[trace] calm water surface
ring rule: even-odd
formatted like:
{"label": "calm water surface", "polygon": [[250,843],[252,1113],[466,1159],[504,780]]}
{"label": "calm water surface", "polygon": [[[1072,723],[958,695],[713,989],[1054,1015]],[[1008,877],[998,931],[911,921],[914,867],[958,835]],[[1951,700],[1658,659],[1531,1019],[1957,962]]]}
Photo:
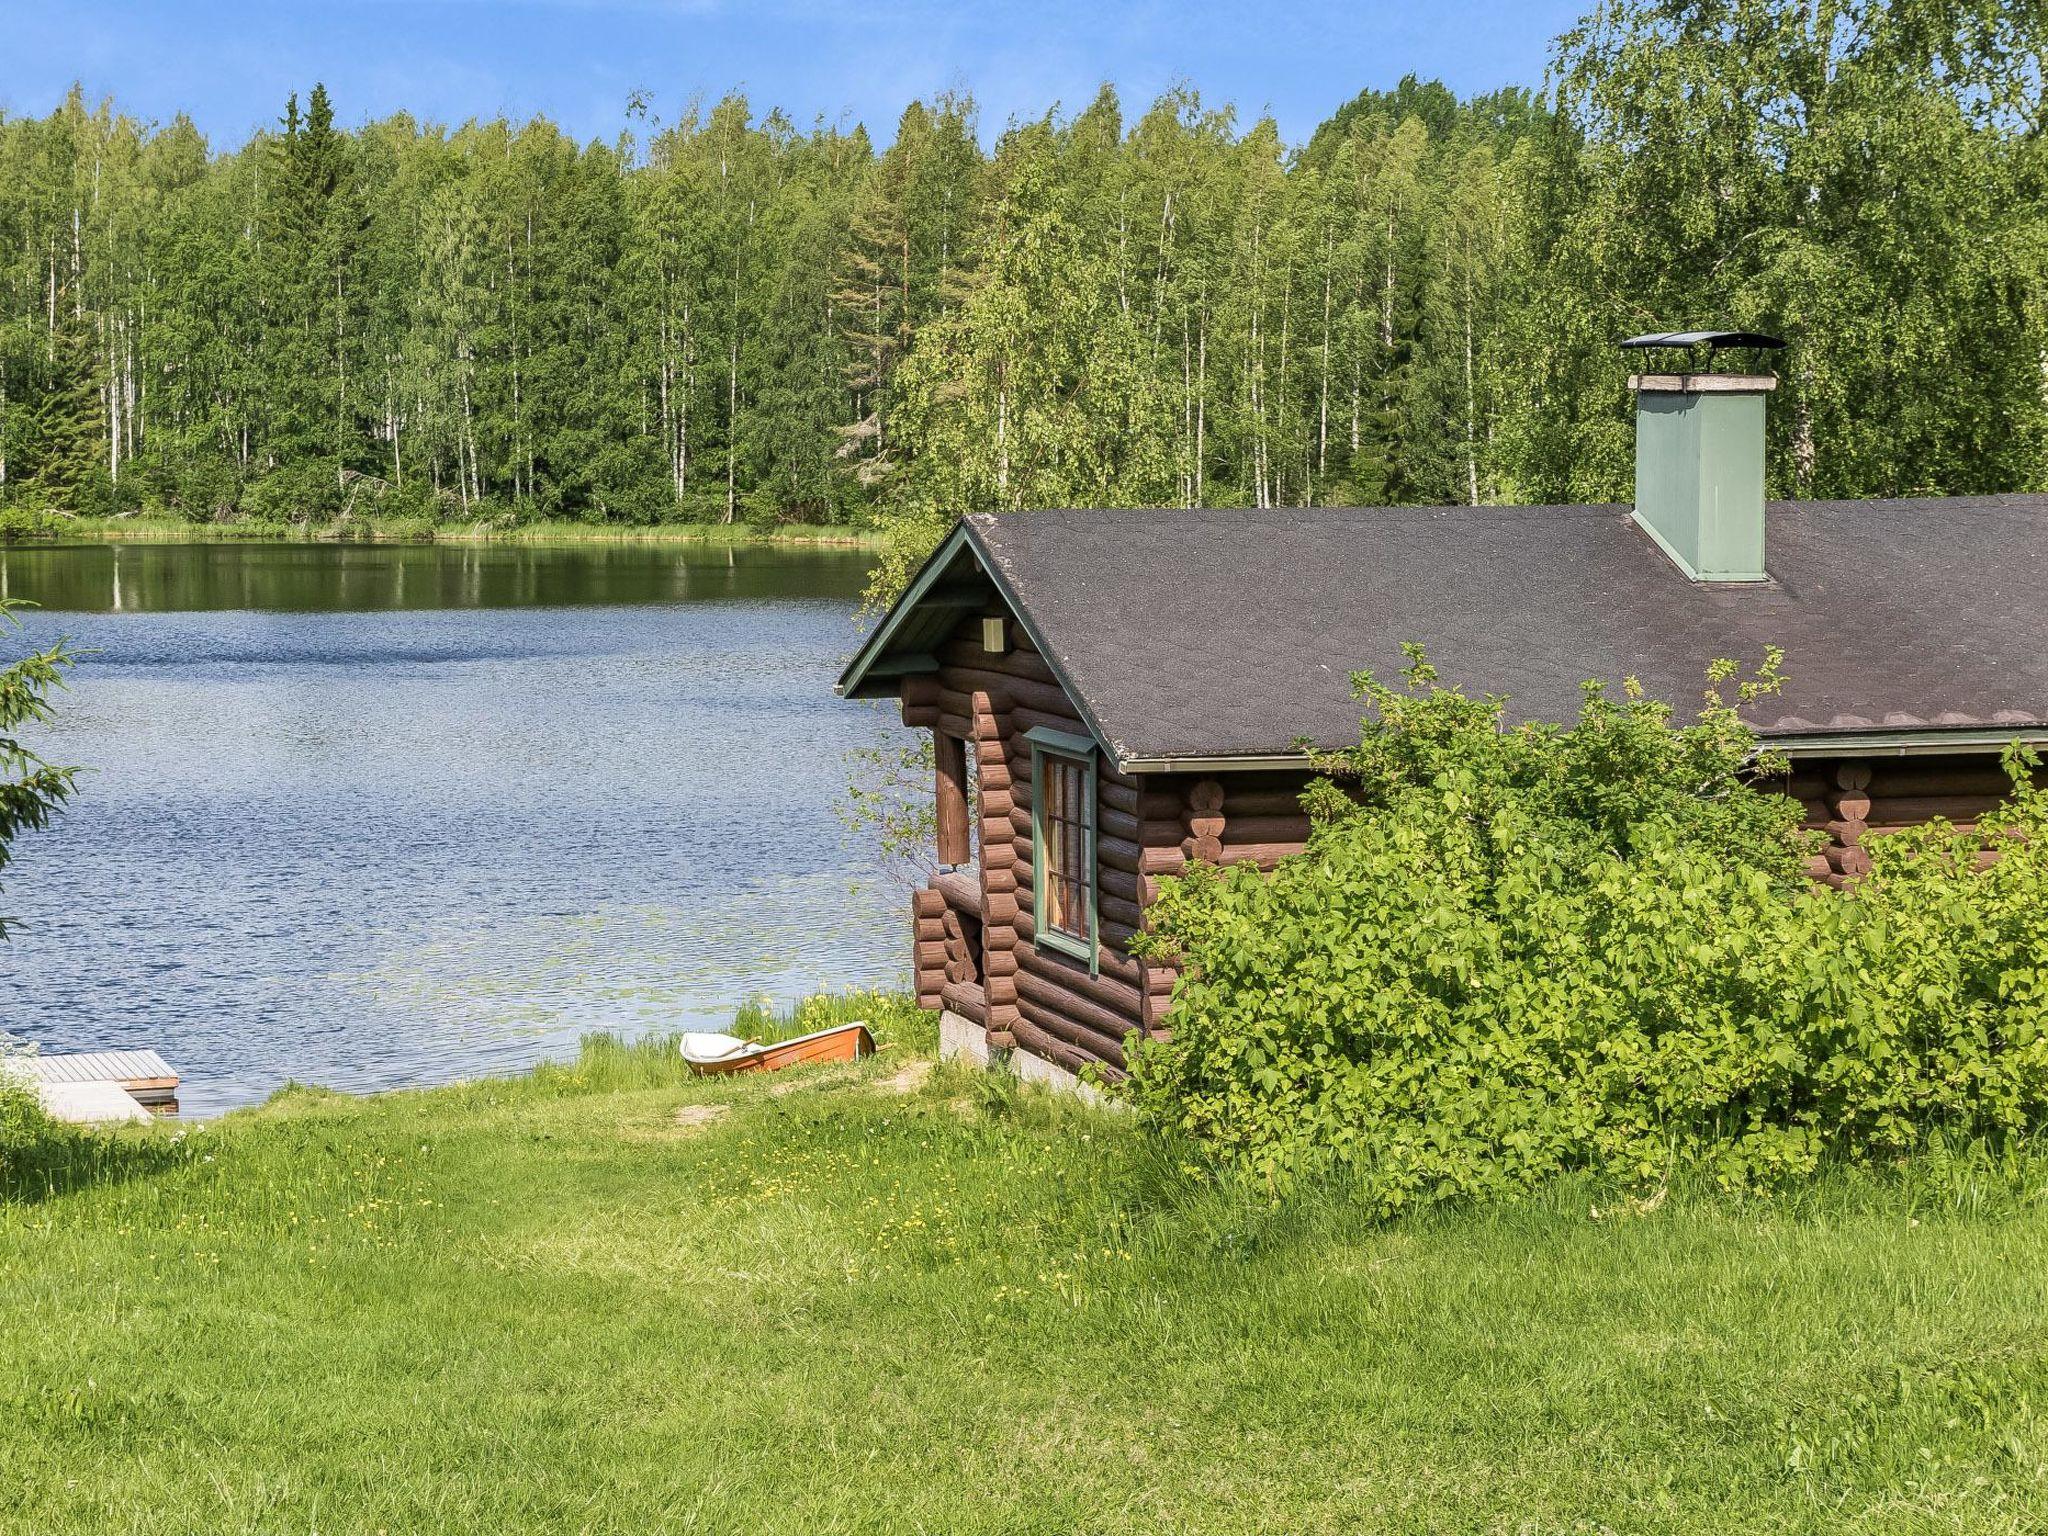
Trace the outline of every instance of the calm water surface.
{"label": "calm water surface", "polygon": [[19,839],[0,905],[19,926],[0,952],[0,1029],[51,1050],[155,1046],[183,1072],[185,1112],[204,1114],[259,1099],[289,1078],[357,1091],[502,1071],[571,1052],[580,1033],[719,1025],[740,998],[903,981],[900,900],[833,815],[847,752],[897,729],[880,712],[834,699],[829,684],[857,635],[850,615],[867,565],[856,553],[599,548],[201,545],[0,549],[0,593],[40,603],[0,655],[64,634],[86,649],[54,728],[36,741],[50,758],[91,768],[53,830]]}

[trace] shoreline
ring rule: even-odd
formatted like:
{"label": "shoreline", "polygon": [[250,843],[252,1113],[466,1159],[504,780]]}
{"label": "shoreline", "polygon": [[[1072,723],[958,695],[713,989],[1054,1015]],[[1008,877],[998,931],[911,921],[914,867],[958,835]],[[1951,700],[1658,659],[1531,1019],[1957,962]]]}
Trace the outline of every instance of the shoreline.
{"label": "shoreline", "polygon": [[675,524],[634,526],[549,522],[507,527],[478,522],[423,527],[406,524],[380,525],[358,521],[343,525],[303,525],[190,523],[179,519],[137,517],[124,519],[67,519],[46,531],[0,541],[0,547],[30,548],[85,544],[155,543],[160,544],[315,544],[696,545],[722,548],[880,550],[885,542],[879,530],[821,525],[786,525],[768,530],[721,524]]}

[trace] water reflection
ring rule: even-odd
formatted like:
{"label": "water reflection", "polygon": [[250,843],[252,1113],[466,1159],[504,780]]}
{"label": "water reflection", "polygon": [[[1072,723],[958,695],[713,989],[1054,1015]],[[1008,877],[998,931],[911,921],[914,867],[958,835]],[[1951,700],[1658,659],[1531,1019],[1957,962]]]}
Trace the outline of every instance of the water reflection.
{"label": "water reflection", "polygon": [[30,599],[47,608],[81,612],[130,613],[241,610],[318,612],[621,604],[780,598],[797,591],[811,597],[856,598],[865,580],[869,559],[858,551],[633,544],[564,546],[489,544],[394,545],[133,543],[60,546],[0,546],[0,597]]}

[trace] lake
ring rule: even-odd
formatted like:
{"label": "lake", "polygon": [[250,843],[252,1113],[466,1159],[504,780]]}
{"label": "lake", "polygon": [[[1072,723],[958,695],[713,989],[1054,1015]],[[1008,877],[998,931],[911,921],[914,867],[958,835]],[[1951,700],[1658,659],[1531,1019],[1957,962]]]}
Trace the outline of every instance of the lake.
{"label": "lake", "polygon": [[74,801],[47,832],[23,835],[0,885],[0,909],[18,926],[0,949],[0,1029],[49,1051],[154,1046],[184,1074],[183,1110],[202,1115],[259,1100],[289,1079],[358,1091],[502,1072],[571,1053],[583,1032],[720,1027],[749,995],[787,1002],[816,989],[905,983],[904,900],[834,813],[849,751],[902,734],[892,716],[832,696],[868,561],[856,552],[674,546],[379,546],[206,544],[0,548],[0,594],[40,604],[0,646],[4,658],[63,634],[84,650],[54,727],[32,738],[49,759],[87,766]]}

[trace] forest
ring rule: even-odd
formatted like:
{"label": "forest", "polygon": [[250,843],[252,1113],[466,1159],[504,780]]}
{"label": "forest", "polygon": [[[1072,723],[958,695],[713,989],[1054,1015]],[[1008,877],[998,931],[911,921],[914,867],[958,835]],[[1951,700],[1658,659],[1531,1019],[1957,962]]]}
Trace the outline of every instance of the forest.
{"label": "forest", "polygon": [[1639,330],[1716,322],[1787,336],[1771,460],[1774,494],[1844,496],[2034,489],[2048,483],[2048,163],[2039,0],[1612,0],[1556,42],[1542,83],[1464,99],[1429,81],[1361,93],[1299,144],[1181,87],[1131,117],[1115,92],[989,133],[964,94],[910,103],[881,146],[863,125],[797,122],[734,95],[663,120],[636,96],[614,142],[578,143],[544,119],[433,125],[401,115],[352,127],[318,84],[237,149],[214,149],[186,118],[146,124],[77,92],[46,117],[0,117],[0,511],[287,523],[362,518],[890,524],[913,549],[954,512],[1050,505],[1224,505],[1544,502],[1625,496],[1631,443],[1617,339]]}

